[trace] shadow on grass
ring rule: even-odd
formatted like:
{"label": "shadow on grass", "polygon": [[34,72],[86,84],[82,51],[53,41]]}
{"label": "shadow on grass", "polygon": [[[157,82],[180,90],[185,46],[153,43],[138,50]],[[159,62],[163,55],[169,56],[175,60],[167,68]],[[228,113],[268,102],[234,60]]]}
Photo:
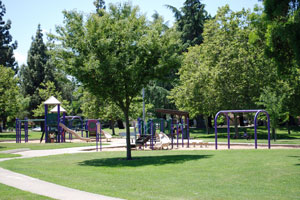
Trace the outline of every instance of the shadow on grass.
{"label": "shadow on grass", "polygon": [[106,167],[132,167],[143,166],[152,165],[157,166],[169,164],[180,164],[188,161],[195,160],[210,158],[212,156],[210,155],[167,155],[165,156],[146,156],[136,157],[132,159],[134,160],[127,160],[123,157],[111,158],[96,159],[90,160],[86,160],[82,162],[79,163],[80,166],[85,166]]}
{"label": "shadow on grass", "polygon": [[[14,134],[15,135],[11,134],[0,134],[0,138],[5,138],[9,139],[16,138],[16,135]],[[24,137],[23,134],[22,137]]]}

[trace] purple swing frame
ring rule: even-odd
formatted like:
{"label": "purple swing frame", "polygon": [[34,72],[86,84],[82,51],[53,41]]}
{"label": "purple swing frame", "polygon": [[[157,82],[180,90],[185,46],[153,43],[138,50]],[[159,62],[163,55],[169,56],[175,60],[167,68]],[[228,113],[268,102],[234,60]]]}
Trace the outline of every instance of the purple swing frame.
{"label": "purple swing frame", "polygon": [[215,149],[218,149],[217,138],[217,119],[220,114],[224,114],[226,116],[227,122],[227,129],[228,145],[228,149],[230,149],[230,125],[229,120],[228,113],[256,113],[254,119],[254,127],[255,145],[255,149],[257,149],[257,118],[260,113],[265,113],[267,117],[268,121],[267,125],[268,127],[268,146],[269,150],[271,148],[270,137],[270,118],[268,112],[264,110],[221,110],[216,114],[214,119],[215,131]]}

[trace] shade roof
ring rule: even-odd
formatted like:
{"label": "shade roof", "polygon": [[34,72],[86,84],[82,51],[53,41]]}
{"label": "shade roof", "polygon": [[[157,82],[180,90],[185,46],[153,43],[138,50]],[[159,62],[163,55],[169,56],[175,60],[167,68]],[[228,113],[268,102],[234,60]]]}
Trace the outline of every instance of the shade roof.
{"label": "shade roof", "polygon": [[49,105],[57,105],[62,103],[60,102],[53,96],[51,96],[51,97],[47,99],[44,103],[44,104]]}
{"label": "shade roof", "polygon": [[[57,113],[58,112],[57,109],[58,111],[58,106],[56,105],[53,109],[52,108],[50,112],[53,113]],[[66,111],[61,105],[60,107],[60,112],[62,112],[66,113]]]}

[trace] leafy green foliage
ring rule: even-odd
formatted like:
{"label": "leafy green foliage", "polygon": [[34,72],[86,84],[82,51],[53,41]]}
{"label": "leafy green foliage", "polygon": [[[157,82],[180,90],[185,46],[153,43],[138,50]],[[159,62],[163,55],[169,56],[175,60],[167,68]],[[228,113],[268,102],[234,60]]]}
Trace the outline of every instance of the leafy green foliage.
{"label": "leafy green foliage", "polygon": [[[15,119],[15,115],[18,109],[17,97],[18,93],[18,88],[17,84],[18,80],[14,75],[15,74],[13,70],[4,66],[0,65],[0,75],[1,73],[0,80],[0,121],[2,121],[5,127],[7,121],[11,121]],[[2,131],[2,127],[0,127],[0,131]]]}
{"label": "leafy green foliage", "polygon": [[133,100],[148,83],[155,78],[163,77],[171,69],[178,66],[179,60],[178,53],[180,50],[180,40],[177,32],[172,29],[165,31],[160,20],[149,24],[144,15],[141,15],[138,8],[126,3],[123,5],[110,5],[109,9],[104,15],[100,17],[96,14],[91,14],[85,22],[82,14],[73,11],[64,13],[65,18],[64,22],[64,26],[58,26],[57,29],[58,36],[53,36],[59,43],[53,47],[53,55],[56,59],[56,64],[70,74],[75,77],[94,95],[98,98],[110,101],[117,105],[122,111],[126,120],[127,136],[127,157],[131,160],[129,134],[129,115],[130,105]]}
{"label": "leafy green foliage", "polygon": [[[42,101],[40,105],[38,105],[37,109],[34,109],[33,112],[35,117],[40,117],[45,115],[45,108],[43,102],[45,101],[52,96],[56,97],[62,104],[60,105],[68,112],[70,109],[69,103],[68,101],[63,99],[61,94],[62,93],[58,91],[53,82],[49,81],[45,83],[41,83],[41,87],[38,91],[38,94]],[[54,106],[49,108],[50,111]]]}
{"label": "leafy green foliage", "polygon": [[23,93],[24,97],[30,97],[30,104],[29,102],[30,113],[32,116],[32,110],[36,109],[40,105],[42,101],[39,95],[39,89],[41,89],[41,84],[48,81],[55,82],[54,75],[54,68],[49,60],[49,56],[47,53],[47,48],[43,41],[43,37],[42,30],[39,24],[38,27],[35,38],[33,38],[30,49],[28,53],[27,65],[23,65],[21,68],[20,73],[21,86]]}
{"label": "leafy green foliage", "polygon": [[210,115],[214,115],[218,110],[231,109],[250,109],[255,107],[255,103],[259,98],[262,86],[270,84],[275,79],[276,75],[272,61],[264,58],[264,41],[252,39],[255,43],[249,42],[250,34],[258,28],[252,24],[252,21],[257,23],[260,19],[259,15],[248,11],[232,12],[228,5],[219,9],[214,19],[207,21],[203,34],[204,42],[199,46],[191,47],[188,52],[184,54],[183,67],[179,70],[180,78],[180,84],[172,90],[171,97],[178,108],[189,111],[192,117],[199,114]]}
{"label": "leafy green foliage", "polygon": [[287,121],[289,116],[286,105],[287,100],[289,99],[292,91],[288,84],[286,82],[278,81],[275,87],[271,88],[272,87],[268,87],[264,88],[262,93],[257,104],[263,106],[269,114],[270,116],[271,127],[275,130],[278,126],[280,121],[283,122]]}
{"label": "leafy green foliage", "polygon": [[167,5],[168,8],[172,10],[176,19],[177,25],[177,29],[182,33],[181,38],[184,45],[184,49],[186,50],[189,46],[193,46],[201,44],[203,41],[202,32],[203,34],[204,25],[205,21],[211,18],[210,16],[205,9],[205,5],[200,2],[202,1],[198,0],[186,0],[183,7],[182,7],[180,11],[176,8],[170,5]]}
{"label": "leafy green foliage", "polygon": [[267,25],[267,29],[266,36],[268,43],[267,53],[271,57],[275,59],[280,73],[285,74],[289,74],[295,67],[299,69],[300,63],[300,11],[299,0],[264,0],[264,5],[265,7],[264,12],[266,17]]}
{"label": "leafy green foliage", "polygon": [[5,6],[2,2],[2,0],[0,0],[0,65],[11,68],[12,69],[17,73],[18,69],[18,65],[15,61],[15,59],[13,53],[13,49],[14,51],[17,47],[17,43],[15,40],[12,44],[12,37],[9,32],[9,31],[11,27],[11,22],[9,19],[6,23],[3,19],[4,14],[5,16],[6,10]]}

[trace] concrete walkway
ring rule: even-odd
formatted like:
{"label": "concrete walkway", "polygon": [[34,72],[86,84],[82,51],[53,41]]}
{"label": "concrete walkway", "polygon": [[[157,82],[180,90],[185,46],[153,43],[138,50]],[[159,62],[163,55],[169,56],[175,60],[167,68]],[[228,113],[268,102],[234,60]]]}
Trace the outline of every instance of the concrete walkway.
{"label": "concrete walkway", "polygon": [[[34,178],[21,174],[17,173],[1,168],[0,169],[0,183],[26,191],[56,199],[67,200],[81,200],[85,199],[90,200],[120,200],[119,198],[115,198],[101,195],[82,191],[62,186]],[[0,162],[8,160],[18,159],[47,156],[52,155],[66,154],[75,153],[82,153],[95,152],[95,150],[89,151],[85,151],[94,148],[89,146],[87,147],[79,147],[59,149],[43,150],[28,150],[13,152],[21,155],[23,157],[7,158],[0,159]]]}
{"label": "concrete walkway", "polygon": [[56,199],[69,200],[118,200],[118,198],[114,198],[105,196],[77,190],[51,183],[34,178],[17,173],[1,168],[0,169],[0,182],[7,185],[23,190],[33,193],[49,197]]}

